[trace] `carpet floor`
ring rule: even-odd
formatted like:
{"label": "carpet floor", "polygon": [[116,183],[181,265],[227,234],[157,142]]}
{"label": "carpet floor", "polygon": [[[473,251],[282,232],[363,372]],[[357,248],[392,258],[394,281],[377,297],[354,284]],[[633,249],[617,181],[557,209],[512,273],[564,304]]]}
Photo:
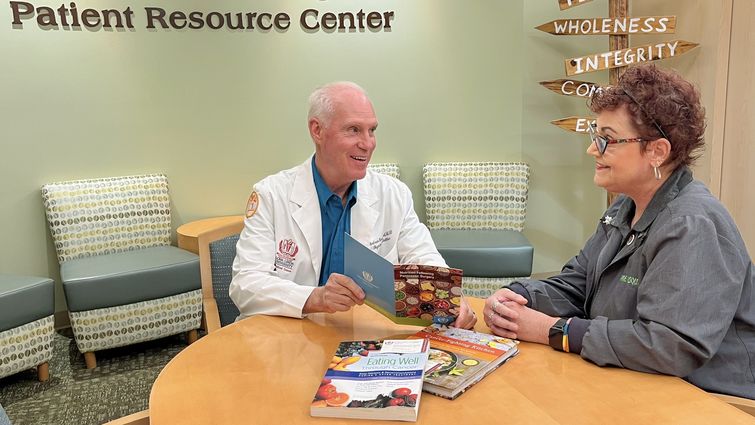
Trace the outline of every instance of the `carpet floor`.
{"label": "carpet floor", "polygon": [[85,369],[84,358],[75,345],[70,328],[56,332],[54,340],[54,351],[50,366],[50,379],[46,382],[38,382],[36,370],[26,371],[0,379],[0,402],[6,411],[13,425],[97,425],[148,408],[149,395],[152,385],[162,368],[179,352],[186,347],[185,336],[179,335],[133,345],[97,352],[97,368],[90,370]]}

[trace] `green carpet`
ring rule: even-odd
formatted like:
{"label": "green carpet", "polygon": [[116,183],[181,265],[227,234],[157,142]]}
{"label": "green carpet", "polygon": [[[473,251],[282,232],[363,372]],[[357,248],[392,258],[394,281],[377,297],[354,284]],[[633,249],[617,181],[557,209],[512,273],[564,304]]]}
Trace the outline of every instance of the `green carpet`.
{"label": "green carpet", "polygon": [[86,370],[83,356],[76,347],[70,329],[56,332],[54,340],[54,353],[50,365],[50,379],[43,383],[38,381],[35,369],[26,371],[0,379],[0,403],[5,409],[13,425],[97,425],[148,408],[149,395],[152,385],[162,368],[179,352],[186,347],[184,336],[179,335],[125,347],[106,350],[97,353],[97,369]]}

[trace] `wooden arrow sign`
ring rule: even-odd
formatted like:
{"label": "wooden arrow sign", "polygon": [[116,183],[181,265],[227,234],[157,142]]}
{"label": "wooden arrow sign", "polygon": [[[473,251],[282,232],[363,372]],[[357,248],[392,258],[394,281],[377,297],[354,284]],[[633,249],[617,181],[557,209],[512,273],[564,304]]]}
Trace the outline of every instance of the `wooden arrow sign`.
{"label": "wooden arrow sign", "polygon": [[679,40],[672,40],[655,44],[629,48],[567,59],[565,61],[566,74],[569,76],[606,69],[621,67],[638,63],[664,59],[680,55],[687,52],[698,46],[700,44]]}
{"label": "wooden arrow sign", "polygon": [[641,34],[675,33],[676,16],[650,16],[648,17],[591,18],[563,19],[551,21],[534,28],[555,35],[608,35]]}
{"label": "wooden arrow sign", "polygon": [[588,98],[601,88],[597,84],[590,82],[562,79],[549,81],[541,81],[540,84],[546,88],[554,92],[562,95],[584,97]]}
{"label": "wooden arrow sign", "polygon": [[568,131],[580,133],[586,133],[589,125],[595,122],[595,117],[579,117],[573,116],[565,118],[551,121],[551,124],[555,125],[559,127]]}
{"label": "wooden arrow sign", "polygon": [[574,7],[579,6],[585,3],[592,1],[593,0],[558,0],[560,10],[565,10]]}

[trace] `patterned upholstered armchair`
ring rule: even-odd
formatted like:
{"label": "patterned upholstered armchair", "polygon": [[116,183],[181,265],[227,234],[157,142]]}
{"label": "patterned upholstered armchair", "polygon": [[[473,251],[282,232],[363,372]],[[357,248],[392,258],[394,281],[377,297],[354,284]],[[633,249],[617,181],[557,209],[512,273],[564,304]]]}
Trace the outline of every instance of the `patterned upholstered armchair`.
{"label": "patterned upholstered armchair", "polygon": [[527,164],[519,162],[448,162],[426,164],[423,171],[424,192],[426,205],[427,223],[437,247],[450,266],[464,269],[463,285],[466,295],[485,297],[517,277],[529,276],[532,268],[533,248],[522,232],[525,222],[530,169]]}
{"label": "patterned upholstered armchair", "polygon": [[244,224],[243,216],[238,216],[236,221],[222,223],[214,227],[205,227],[197,237],[197,247],[199,251],[204,313],[203,318],[207,332],[213,332],[221,327],[234,322],[239,314],[239,310],[229,296],[229,287],[232,276],[232,266],[236,253],[236,244]]}
{"label": "patterned upholstered armchair", "polygon": [[368,167],[369,169],[378,173],[384,174],[399,179],[400,177],[400,170],[398,164],[394,163],[375,163],[373,164],[369,164]]}
{"label": "patterned upholstered armchair", "polygon": [[43,185],[42,192],[48,222],[60,265],[61,278],[68,306],[70,320],[78,348],[84,354],[87,368],[97,367],[94,352],[186,332],[190,343],[196,339],[201,317],[201,291],[198,256],[170,245],[171,219],[167,178],[163,175],[146,175],[62,182]]}
{"label": "patterned upholstered armchair", "polygon": [[18,276],[0,274],[0,378],[36,367],[39,381],[47,381],[49,374],[49,362],[53,354],[54,320],[54,285],[51,279],[44,277]]}

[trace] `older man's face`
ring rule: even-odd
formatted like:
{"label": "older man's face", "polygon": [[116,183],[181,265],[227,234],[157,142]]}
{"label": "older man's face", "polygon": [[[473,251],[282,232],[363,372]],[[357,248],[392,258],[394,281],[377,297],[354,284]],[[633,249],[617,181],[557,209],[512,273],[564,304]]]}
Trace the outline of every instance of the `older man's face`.
{"label": "older man's face", "polygon": [[361,93],[352,89],[342,89],[334,96],[335,110],[328,123],[324,127],[319,121],[315,122],[310,121],[310,131],[316,146],[316,165],[325,182],[333,192],[342,196],[353,181],[364,178],[372,153],[376,146],[375,131],[378,124],[371,102]]}

